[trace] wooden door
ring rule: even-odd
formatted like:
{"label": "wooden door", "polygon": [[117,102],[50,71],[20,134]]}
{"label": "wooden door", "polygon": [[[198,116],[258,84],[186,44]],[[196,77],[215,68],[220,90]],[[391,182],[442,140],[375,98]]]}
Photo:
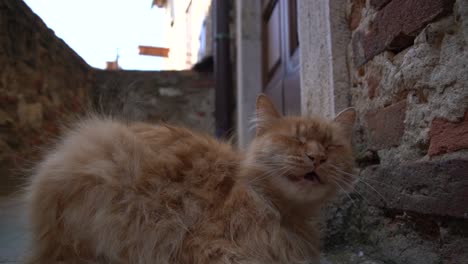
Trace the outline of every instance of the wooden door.
{"label": "wooden door", "polygon": [[297,26],[297,0],[262,0],[262,34],[263,58],[262,62],[263,72],[263,92],[269,96],[281,112],[285,114],[299,114],[301,109],[300,90],[300,75],[298,27]]}

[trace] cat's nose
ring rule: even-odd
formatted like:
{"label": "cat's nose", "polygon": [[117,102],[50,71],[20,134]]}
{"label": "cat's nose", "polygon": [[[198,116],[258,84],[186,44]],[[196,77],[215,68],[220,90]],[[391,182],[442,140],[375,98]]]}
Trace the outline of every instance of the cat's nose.
{"label": "cat's nose", "polygon": [[318,154],[306,154],[307,158],[311,161],[312,161],[315,167],[316,167],[324,163],[327,159],[326,155],[320,153]]}

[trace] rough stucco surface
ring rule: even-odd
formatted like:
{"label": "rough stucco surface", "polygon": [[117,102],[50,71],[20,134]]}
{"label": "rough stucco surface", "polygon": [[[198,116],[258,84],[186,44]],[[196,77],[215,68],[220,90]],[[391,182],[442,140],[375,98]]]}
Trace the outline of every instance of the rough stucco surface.
{"label": "rough stucco surface", "polygon": [[[465,263],[468,258],[468,187],[468,149],[465,118],[468,108],[468,0],[447,1],[452,10],[441,17],[436,17],[429,21],[422,19],[421,29],[414,33],[412,43],[401,43],[403,48],[399,52],[382,51],[361,66],[352,60],[360,58],[353,46],[369,29],[376,17],[387,8],[395,8],[391,1],[369,1],[380,10],[373,9],[368,0],[359,11],[360,18],[347,18],[354,23],[359,22],[352,34],[348,54],[351,84],[352,104],[359,111],[355,142],[359,168],[356,172],[361,177],[355,191],[338,199],[326,212],[327,225],[324,229],[324,263],[414,263],[418,264]],[[351,6],[359,1],[349,0],[347,10],[352,10]],[[452,137],[448,140],[437,132],[442,131]]]}

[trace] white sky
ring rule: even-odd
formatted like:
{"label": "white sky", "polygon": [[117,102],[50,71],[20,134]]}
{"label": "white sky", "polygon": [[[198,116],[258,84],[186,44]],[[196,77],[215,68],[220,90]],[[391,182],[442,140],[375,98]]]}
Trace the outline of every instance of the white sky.
{"label": "white sky", "polygon": [[97,68],[105,68],[106,62],[115,60],[119,48],[119,65],[125,70],[158,70],[162,68],[163,58],[138,55],[138,45],[143,45],[164,47],[165,27],[165,9],[151,8],[152,0],[81,0],[77,1],[67,0],[24,0],[29,7],[61,38],[90,65]]}

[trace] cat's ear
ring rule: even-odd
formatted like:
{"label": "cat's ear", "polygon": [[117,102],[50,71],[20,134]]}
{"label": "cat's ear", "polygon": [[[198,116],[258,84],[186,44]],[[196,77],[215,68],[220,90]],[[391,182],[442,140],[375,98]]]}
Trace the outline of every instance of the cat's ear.
{"label": "cat's ear", "polygon": [[335,116],[334,122],[338,123],[343,129],[346,134],[346,136],[351,137],[352,132],[353,128],[356,118],[356,112],[355,108],[350,107],[345,109]]}
{"label": "cat's ear", "polygon": [[257,136],[263,134],[268,124],[277,119],[281,118],[281,116],[278,112],[274,106],[274,105],[266,95],[262,94],[261,94],[257,97],[256,104],[256,116],[255,120],[256,126],[256,132]]}

